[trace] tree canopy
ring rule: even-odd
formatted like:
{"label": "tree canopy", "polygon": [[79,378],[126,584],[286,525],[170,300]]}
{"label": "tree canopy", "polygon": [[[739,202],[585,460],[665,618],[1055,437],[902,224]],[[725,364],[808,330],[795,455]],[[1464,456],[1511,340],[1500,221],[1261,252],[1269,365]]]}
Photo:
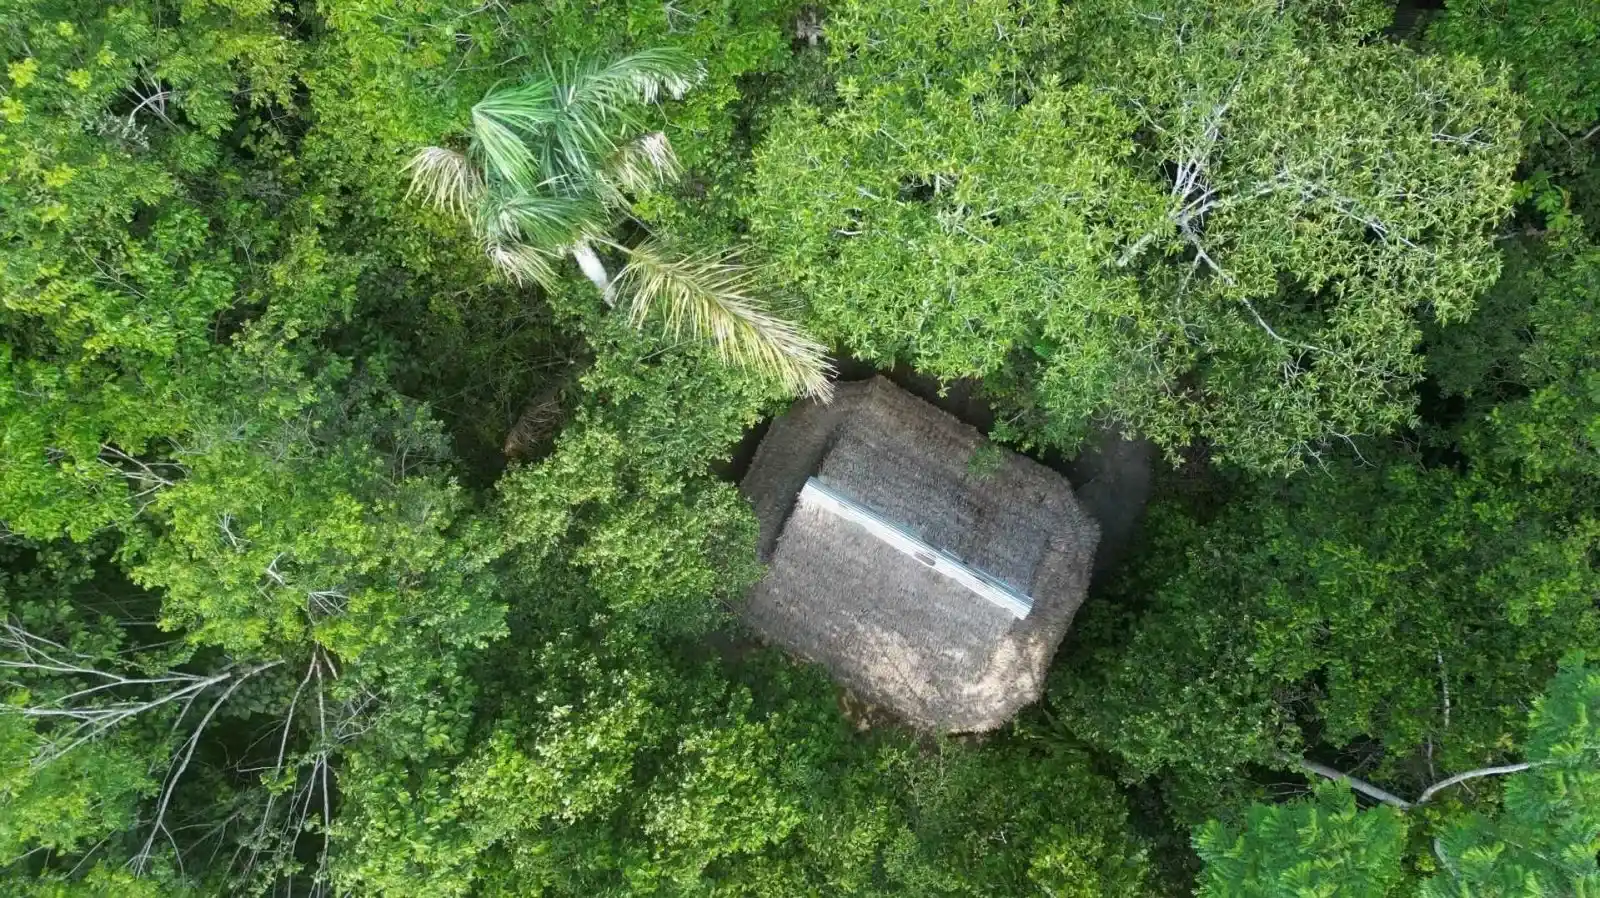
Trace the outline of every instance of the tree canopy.
{"label": "tree canopy", "polygon": [[[837,0],[701,0],[532,3],[0,0],[0,892],[25,898],[185,898],[215,895],[482,896],[1493,896],[1586,895],[1599,888],[1600,552],[1600,19],[1588,2],[1319,0]],[[739,620],[740,601],[761,575],[755,515],[736,485],[764,423],[795,400],[876,371],[926,393],[1007,447],[1074,476],[1102,514],[1108,547],[1041,700],[997,733],[949,737],[912,731],[756,637]],[[1093,472],[1097,451],[1150,459],[1148,509]]]}

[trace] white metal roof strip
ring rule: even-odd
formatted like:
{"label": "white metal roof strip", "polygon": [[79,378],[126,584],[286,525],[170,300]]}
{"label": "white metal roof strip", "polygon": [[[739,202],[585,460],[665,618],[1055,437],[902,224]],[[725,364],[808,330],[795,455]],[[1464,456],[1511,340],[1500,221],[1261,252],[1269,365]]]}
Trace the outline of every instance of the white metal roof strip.
{"label": "white metal roof strip", "polygon": [[997,579],[962,562],[954,556],[930,545],[902,527],[883,518],[869,509],[833,490],[814,477],[809,477],[800,494],[800,504],[819,508],[862,527],[882,542],[925,565],[1020,619],[1025,618],[1031,611],[1032,599]]}

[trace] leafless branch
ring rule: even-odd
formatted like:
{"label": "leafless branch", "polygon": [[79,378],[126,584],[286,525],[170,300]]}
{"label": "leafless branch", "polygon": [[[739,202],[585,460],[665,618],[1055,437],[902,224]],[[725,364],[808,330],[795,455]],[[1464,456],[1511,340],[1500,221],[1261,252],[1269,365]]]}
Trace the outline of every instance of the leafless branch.
{"label": "leafless branch", "polygon": [[[172,672],[158,677],[128,676],[84,663],[93,660],[7,621],[0,628],[0,648],[18,653],[21,659],[0,659],[0,670],[14,670],[52,676],[79,677],[99,681],[92,685],[32,706],[0,706],[0,713],[12,713],[31,718],[55,720],[66,725],[53,730],[33,762],[36,767],[46,765],[127,720],[173,702],[189,702],[209,688],[237,676],[234,666],[209,676]],[[104,691],[121,687],[167,687],[150,698],[113,698],[107,703],[88,706],[71,704],[90,698],[101,700],[110,698]]]}
{"label": "leafless branch", "polygon": [[1541,766],[1549,762],[1520,762],[1520,763],[1476,769],[1449,777],[1427,788],[1419,797],[1416,804],[1424,804],[1443,789],[1477,778],[1515,773]]}
{"label": "leafless branch", "polygon": [[1363,780],[1351,776],[1334,768],[1306,759],[1299,759],[1298,764],[1302,769],[1333,781],[1347,784],[1351,788],[1380,802],[1405,810],[1412,808],[1413,803]]}
{"label": "leafless branch", "polygon": [[273,661],[252,666],[237,676],[231,677],[233,681],[213,703],[192,731],[181,754],[181,758],[169,772],[158,803],[155,819],[150,834],[140,851],[129,861],[134,871],[142,874],[151,857],[156,835],[164,829],[164,818],[177,785],[192,760],[204,731],[217,712],[243,683],[257,674],[280,665],[283,661]]}
{"label": "leafless branch", "polygon": [[129,123],[133,122],[139,112],[145,109],[149,109],[164,122],[170,126],[175,126],[166,113],[166,101],[175,96],[175,92],[167,89],[161,89],[141,98],[140,102],[129,112],[127,119]]}
{"label": "leafless branch", "polygon": [[1408,801],[1379,787],[1331,767],[1301,758],[1293,761],[1302,769],[1333,781],[1346,783],[1349,787],[1378,801],[1405,810],[1427,803],[1442,790],[1478,778],[1516,773],[1547,765],[1550,761],[1528,762],[1481,768],[1454,775],[1432,785],[1425,789],[1415,802]]}
{"label": "leafless branch", "polygon": [[1443,724],[1445,730],[1449,728],[1451,715],[1451,699],[1447,674],[1443,657],[1441,651],[1436,650],[1436,659],[1439,670],[1439,676],[1442,693],[1442,702]]}

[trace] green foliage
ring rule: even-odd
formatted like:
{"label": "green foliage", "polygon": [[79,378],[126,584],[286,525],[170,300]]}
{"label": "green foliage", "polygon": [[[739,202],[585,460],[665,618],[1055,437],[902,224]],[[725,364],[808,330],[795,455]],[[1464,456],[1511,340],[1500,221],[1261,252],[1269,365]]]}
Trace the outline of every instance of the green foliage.
{"label": "green foliage", "polygon": [[[753,234],[787,288],[808,298],[817,330],[859,356],[884,364],[904,359],[941,378],[1008,376],[1008,358],[1061,348],[1056,377],[1073,381],[1080,406],[1061,414],[1062,428],[1076,427],[1116,395],[1137,395],[1151,377],[1120,330],[1158,326],[1142,313],[1132,280],[1100,271],[1121,240],[1157,218],[1158,189],[1122,166],[1135,125],[1107,96],[1025,68],[1029,59],[1050,47],[1052,12],[996,2],[980,9],[860,2],[830,12],[830,67],[835,86],[833,108],[793,107],[776,122],[758,150],[755,193],[749,202]],[[997,44],[969,26],[972,20],[992,21],[1009,39]]]}
{"label": "green foliage", "polygon": [[[1595,177],[1581,131],[1595,115],[1585,67],[1592,15],[1572,4],[1450,5],[1421,51],[1385,40],[1389,5],[1367,0],[1086,0],[1074,4],[752,0],[464,5],[370,0],[321,4],[0,1],[0,892],[33,898],[260,895],[1136,896],[1184,892],[1189,820],[1218,815],[1198,840],[1212,894],[1379,893],[1415,872],[1440,896],[1594,889],[1593,675],[1569,663],[1528,722],[1523,707],[1569,649],[1596,650],[1597,473]],[[945,378],[982,377],[1002,440],[1063,448],[1105,421],[1193,457],[1276,474],[1317,458],[1319,473],[1286,483],[1195,474],[1157,482],[1205,501],[1163,504],[1125,571],[1100,575],[1042,709],[983,739],[939,740],[850,719],[821,672],[751,644],[730,613],[758,575],[753,514],[723,471],[741,440],[795,390],[826,394],[822,348],[758,297],[773,296],[839,349]],[[1440,790],[1402,831],[1392,810],[1354,812],[1348,795],[1246,810],[1302,749],[1415,797],[1441,773],[1523,758],[1529,770]],[[1425,369],[1433,382],[1414,449],[1361,438],[1414,423],[1412,388]],[[539,290],[485,277],[484,241]],[[605,290],[559,278],[562,248]],[[1534,136],[1523,185],[1509,183],[1520,137]],[[501,453],[531,409],[541,433]],[[749,243],[747,271],[722,252]]]}
{"label": "green foliage", "polygon": [[160,536],[139,538],[128,551],[140,560],[132,575],[143,584],[165,590],[165,626],[184,629],[193,639],[246,655],[314,640],[350,661],[359,661],[423,627],[455,645],[481,645],[499,632],[499,610],[475,577],[497,549],[472,527],[451,530],[464,511],[464,496],[432,468],[445,454],[435,426],[393,397],[357,387],[336,398],[329,396],[262,433],[237,425],[222,437],[214,431],[204,434],[194,459],[176,456],[189,470],[183,481],[162,494],[154,509],[168,521]]}
{"label": "green foliage", "polygon": [[[1314,4],[1172,2],[1155,4],[1108,0],[1059,10],[1002,4],[978,10],[881,3],[849,4],[834,13],[830,61],[835,97],[822,109],[798,104],[774,125],[758,152],[751,227],[785,284],[810,298],[818,331],[880,364],[903,360],[941,378],[982,377],[1016,416],[1005,437],[1072,447],[1093,418],[1109,417],[1173,449],[1201,437],[1228,459],[1259,470],[1289,470],[1354,434],[1386,432],[1410,421],[1419,369],[1415,315],[1425,307],[1445,321],[1464,318],[1498,271],[1489,235],[1509,208],[1519,129],[1516,103],[1501,81],[1472,62],[1423,57],[1396,47],[1355,42],[1374,21],[1367,11],[1328,10]],[[997,40],[969,27],[970,17],[993,22]]]}
{"label": "green foliage", "polygon": [[1534,336],[1519,357],[1509,360],[1531,392],[1493,409],[1483,435],[1472,442],[1495,462],[1515,465],[1527,480],[1557,489],[1569,484],[1578,489],[1600,482],[1600,349],[1600,248],[1578,241],[1533,252],[1507,289],[1529,301],[1528,324]]}
{"label": "green foliage", "polygon": [[1534,135],[1552,141],[1561,139],[1557,132],[1583,130],[1600,119],[1600,11],[1583,0],[1452,0],[1428,34],[1430,41],[1449,52],[1470,54],[1506,64],[1515,75],[1517,88],[1531,103],[1530,117]]}
{"label": "green foliage", "polygon": [[1213,821],[1195,834],[1195,847],[1206,865],[1197,894],[1201,898],[1315,898],[1319,896],[1369,898],[1398,895],[1402,876],[1400,862],[1405,846],[1407,825],[1399,812],[1390,807],[1358,812],[1353,794],[1339,783],[1329,783],[1318,788],[1314,797],[1268,806],[1252,806],[1241,832]]}
{"label": "green foliage", "polygon": [[[115,452],[140,456],[186,430],[192,397],[207,386],[204,364],[214,324],[257,292],[257,283],[235,257],[235,240],[217,239],[185,181],[209,181],[210,208],[230,220],[273,218],[260,198],[250,196],[240,172],[222,166],[221,131],[234,120],[233,87],[248,77],[246,112],[289,102],[295,53],[270,5],[222,4],[161,15],[141,5],[12,3],[4,11],[9,76],[0,153],[0,218],[5,222],[1,273],[5,420],[3,514],[14,531],[45,540],[67,530],[79,538],[132,516],[128,493],[139,495],[150,482],[126,490],[128,474]],[[276,239],[276,227],[259,223],[237,236],[245,247]],[[176,357],[194,360],[190,365],[169,364]]]}
{"label": "green foliage", "polygon": [[0,714],[0,763],[7,774],[0,786],[0,805],[5,823],[0,824],[0,850],[10,859],[36,850],[67,854],[82,851],[100,839],[119,833],[134,826],[136,802],[155,791],[144,761],[125,746],[103,743],[33,774],[33,760],[42,750],[41,739],[20,715]]}
{"label": "green foliage", "polygon": [[1140,775],[1181,764],[1217,776],[1243,762],[1272,764],[1314,738],[1339,750],[1360,742],[1381,744],[1380,779],[1417,784],[1425,775],[1418,762],[1461,768],[1479,765],[1519,741],[1519,704],[1572,648],[1592,651],[1600,640],[1600,621],[1592,604],[1597,529],[1594,379],[1599,369],[1591,337],[1596,277],[1593,252],[1579,234],[1552,246],[1513,246],[1507,275],[1487,300],[1489,320],[1439,332],[1430,348],[1437,383],[1449,393],[1466,393],[1467,416],[1448,429],[1429,430],[1428,439],[1465,460],[1466,471],[1420,467],[1409,453],[1375,455],[1383,470],[1346,466],[1291,486],[1243,489],[1215,516],[1159,511],[1144,566],[1120,584],[1121,608],[1091,607],[1078,627],[1104,637],[1061,681],[1056,694],[1081,734],[1118,753]]}
{"label": "green foliage", "polygon": [[1463,898],[1470,895],[1488,898],[1558,894],[1585,895],[1600,885],[1600,684],[1600,673],[1578,656],[1567,660],[1531,713],[1526,759],[1534,768],[1512,776],[1505,785],[1502,813],[1493,818],[1478,813],[1453,822],[1441,833],[1437,848],[1444,871],[1429,882],[1423,892],[1430,898]]}
{"label": "green foliage", "polygon": [[[1385,765],[1404,763],[1425,744],[1446,764],[1470,764],[1518,730],[1517,701],[1535,692],[1562,653],[1600,641],[1600,620],[1590,598],[1598,584],[1584,560],[1595,548],[1593,527],[1574,528],[1493,482],[1397,468],[1386,474],[1348,470],[1242,500],[1202,528],[1181,518],[1163,525],[1155,553],[1173,567],[1147,573],[1146,608],[1113,623],[1131,628],[1127,643],[1114,642],[1074,664],[1057,694],[1081,733],[1114,750],[1144,774],[1175,763],[1220,771],[1244,762],[1273,763],[1283,751],[1296,751],[1311,728],[1332,746],[1370,738],[1390,749]],[[1447,711],[1445,695],[1468,685],[1477,699]]]}
{"label": "green foliage", "polygon": [[[1567,657],[1530,714],[1526,759],[1522,766],[1479,773],[1506,775],[1502,808],[1496,813],[1474,812],[1449,819],[1431,842],[1434,857],[1418,864],[1440,871],[1420,884],[1420,894],[1433,898],[1503,896],[1586,895],[1600,880],[1600,799],[1595,794],[1600,746],[1600,674],[1575,655]],[[1251,807],[1242,833],[1215,821],[1197,830],[1195,845],[1206,865],[1198,894],[1204,898],[1228,896],[1370,896],[1413,893],[1414,886],[1404,884],[1407,822],[1394,806],[1358,811],[1353,794],[1342,782],[1319,785],[1314,798]]]}
{"label": "green foliage", "polygon": [[[1026,743],[978,751],[953,747],[927,758],[901,739],[863,743],[843,727],[814,680],[777,696],[760,697],[708,667],[679,665],[623,635],[608,620],[598,645],[595,630],[567,631],[531,659],[508,658],[535,678],[517,684],[527,697],[449,778],[457,787],[446,794],[442,777],[390,798],[405,779],[383,773],[376,788],[359,787],[348,882],[352,888],[396,894],[693,894],[1022,895],[1139,895],[1147,873],[1140,844],[1123,829],[1126,812],[1110,784],[1086,771],[1082,755]],[[389,847],[399,839],[411,846],[403,858]],[[428,820],[404,809],[431,807]]]}

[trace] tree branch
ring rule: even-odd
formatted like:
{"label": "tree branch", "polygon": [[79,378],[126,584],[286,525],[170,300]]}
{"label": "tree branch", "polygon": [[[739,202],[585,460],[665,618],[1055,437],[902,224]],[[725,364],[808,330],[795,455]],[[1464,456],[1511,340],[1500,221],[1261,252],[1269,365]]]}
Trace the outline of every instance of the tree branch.
{"label": "tree branch", "polygon": [[1451,776],[1429,787],[1421,794],[1416,803],[1418,805],[1428,802],[1435,794],[1444,789],[1468,780],[1488,776],[1509,774],[1523,771],[1536,767],[1543,766],[1550,762],[1522,762],[1515,764],[1482,768]]}
{"label": "tree branch", "polygon": [[140,851],[129,861],[136,873],[142,873],[150,859],[157,834],[164,830],[164,818],[177,784],[192,760],[204,730],[217,712],[243,683],[255,675],[282,664],[280,660],[256,665],[236,677],[210,707],[189,736],[181,758],[168,776],[159,801],[154,822],[150,834]]}
{"label": "tree branch", "polygon": [[1333,781],[1346,783],[1353,789],[1378,801],[1398,808],[1402,810],[1407,810],[1413,807],[1413,803],[1360,779],[1352,777],[1343,772],[1319,763],[1302,758],[1297,760],[1299,766],[1305,770]]}
{"label": "tree branch", "polygon": [[1528,762],[1481,768],[1454,775],[1428,787],[1415,802],[1408,801],[1381,788],[1331,767],[1303,758],[1297,758],[1293,761],[1302,769],[1333,781],[1346,783],[1353,789],[1378,801],[1404,810],[1408,810],[1426,803],[1442,790],[1466,781],[1477,778],[1521,772],[1554,763],[1550,761]]}

